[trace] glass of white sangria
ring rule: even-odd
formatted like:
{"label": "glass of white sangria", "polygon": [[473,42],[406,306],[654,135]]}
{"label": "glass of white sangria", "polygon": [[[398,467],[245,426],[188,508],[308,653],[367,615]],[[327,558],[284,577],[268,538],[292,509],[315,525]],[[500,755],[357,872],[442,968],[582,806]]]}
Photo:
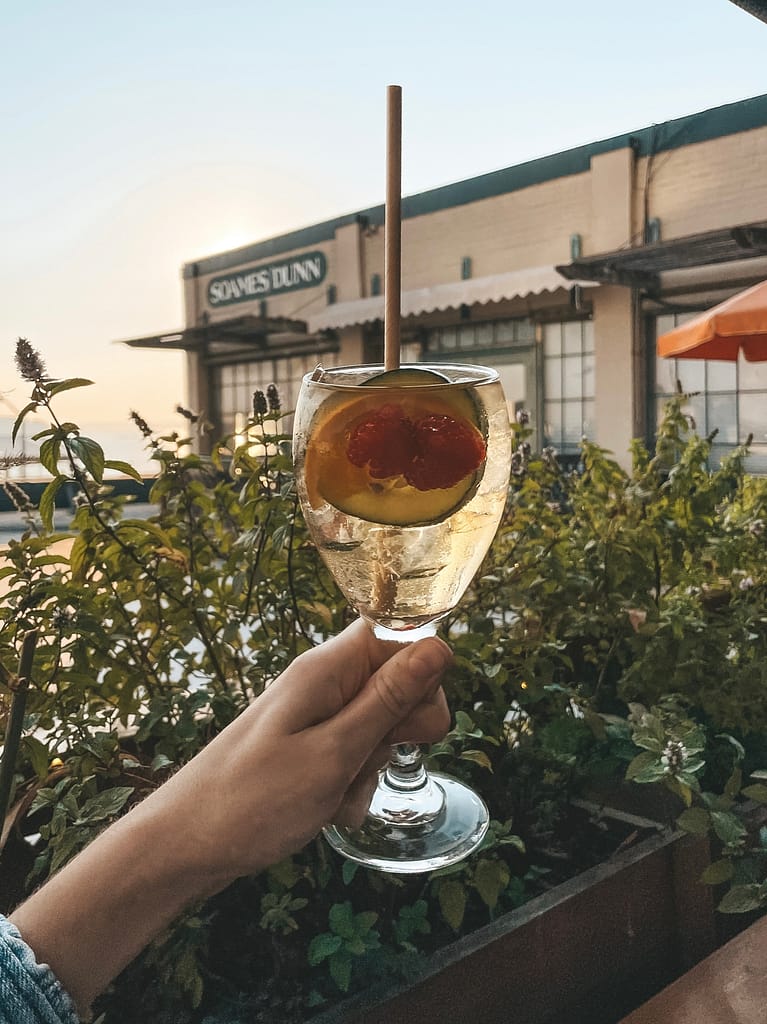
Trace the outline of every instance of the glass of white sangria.
{"label": "glass of white sangria", "polygon": [[[293,447],[299,499],[313,540],[345,596],[381,639],[407,643],[436,632],[439,621],[457,604],[479,567],[496,532],[506,502],[509,473],[511,438],[507,406],[497,372],[481,365],[409,365],[385,372],[381,365],[319,369],[304,378],[296,410]],[[382,773],[365,822],[359,830],[330,826],[324,832],[331,845],[347,857],[371,867],[400,873],[429,871],[463,859],[481,843],[490,820],[483,800],[462,782],[437,772],[426,773],[418,745],[393,746],[390,763]]]}

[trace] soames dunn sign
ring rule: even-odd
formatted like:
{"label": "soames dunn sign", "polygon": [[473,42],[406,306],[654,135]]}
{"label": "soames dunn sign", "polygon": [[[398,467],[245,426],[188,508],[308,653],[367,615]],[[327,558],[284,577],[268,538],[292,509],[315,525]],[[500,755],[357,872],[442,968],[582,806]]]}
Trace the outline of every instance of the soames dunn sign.
{"label": "soames dunn sign", "polygon": [[326,275],[327,263],[324,253],[315,251],[286,259],[282,261],[242,270],[212,279],[208,285],[208,302],[214,307],[263,298],[321,284]]}

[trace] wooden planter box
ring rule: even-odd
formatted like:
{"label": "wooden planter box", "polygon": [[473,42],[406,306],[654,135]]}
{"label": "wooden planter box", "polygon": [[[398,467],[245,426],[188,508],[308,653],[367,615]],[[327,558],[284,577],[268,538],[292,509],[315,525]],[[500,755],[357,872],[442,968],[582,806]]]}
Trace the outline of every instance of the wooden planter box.
{"label": "wooden planter box", "polygon": [[707,839],[660,830],[654,822],[617,814],[655,832],[598,866],[590,869],[434,954],[427,962],[422,976],[414,984],[364,993],[312,1018],[312,1024],[509,1024],[613,1024],[715,949],[718,943],[711,890],[697,880],[710,859]]}

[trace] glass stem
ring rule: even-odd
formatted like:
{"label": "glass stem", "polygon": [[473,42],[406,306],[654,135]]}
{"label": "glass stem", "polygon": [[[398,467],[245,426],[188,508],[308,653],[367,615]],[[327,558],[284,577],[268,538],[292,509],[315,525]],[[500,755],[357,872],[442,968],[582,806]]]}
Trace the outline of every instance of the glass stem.
{"label": "glass stem", "polygon": [[384,784],[394,790],[405,792],[411,792],[424,788],[428,783],[428,776],[423,764],[422,754],[420,748],[417,744],[404,743],[392,746],[389,763],[384,773]]}

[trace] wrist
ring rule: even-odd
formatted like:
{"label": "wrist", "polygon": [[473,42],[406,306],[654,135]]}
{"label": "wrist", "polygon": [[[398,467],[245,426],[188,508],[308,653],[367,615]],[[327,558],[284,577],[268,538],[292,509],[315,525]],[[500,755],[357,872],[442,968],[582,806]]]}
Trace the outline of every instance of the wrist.
{"label": "wrist", "polygon": [[153,807],[150,797],[102,833],[76,857],[48,881],[10,916],[39,961],[48,963],[81,1010],[87,1010],[94,998],[153,940],[167,928],[191,904],[214,894],[227,884],[228,879],[215,872],[206,870],[189,855],[190,837]]}

